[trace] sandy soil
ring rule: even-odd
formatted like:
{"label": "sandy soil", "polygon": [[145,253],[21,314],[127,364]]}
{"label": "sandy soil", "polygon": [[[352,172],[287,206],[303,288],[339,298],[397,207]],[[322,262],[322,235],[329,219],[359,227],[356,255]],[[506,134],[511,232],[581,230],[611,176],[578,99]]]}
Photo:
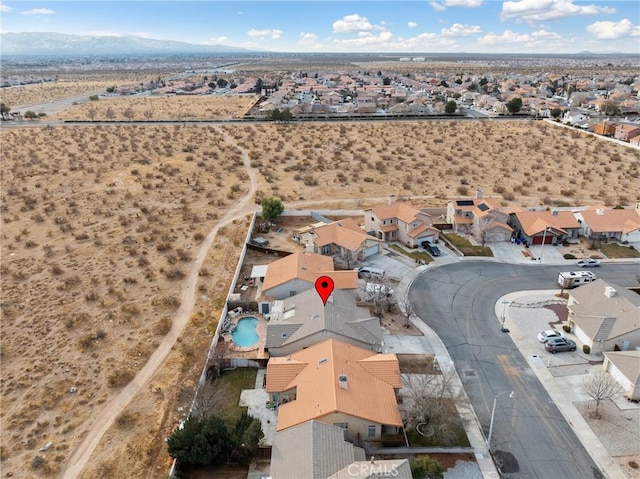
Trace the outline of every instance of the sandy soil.
{"label": "sandy soil", "polygon": [[633,463],[640,466],[640,444],[638,440],[640,428],[640,409],[619,410],[613,401],[609,400],[601,402],[599,409],[600,419],[595,419],[593,414],[595,407],[595,400],[574,402],[577,409],[606,448],[620,466],[628,478],[638,478],[638,468],[633,468]]}
{"label": "sandy soil", "polygon": [[252,95],[244,96],[200,96],[196,99],[190,96],[163,95],[159,96],[133,97],[118,96],[102,98],[97,101],[90,101],[54,116],[63,120],[124,120],[128,119],[141,120],[163,120],[176,119],[180,120],[195,119],[228,119],[241,118],[256,101],[256,97]]}
{"label": "sandy soil", "polygon": [[[419,206],[443,206],[448,199],[479,188],[512,204],[537,204],[636,201],[639,153],[542,122],[426,122],[422,123],[211,126],[111,126],[10,128],[2,129],[2,219],[1,284],[3,293],[1,354],[2,364],[1,455],[3,474],[53,476],[69,464],[69,458],[90,435],[104,432],[82,477],[155,477],[167,471],[168,459],[163,440],[181,416],[177,406],[188,408],[248,225],[237,206],[246,198],[248,209],[256,208],[250,186],[250,171],[257,174],[257,196],[278,195],[294,206],[312,202],[348,208],[359,207],[365,198],[415,195]],[[214,241],[202,263],[196,286],[194,272],[208,241]],[[189,303],[185,287],[195,295],[192,315],[179,307]],[[52,441],[46,452],[37,450]]]}

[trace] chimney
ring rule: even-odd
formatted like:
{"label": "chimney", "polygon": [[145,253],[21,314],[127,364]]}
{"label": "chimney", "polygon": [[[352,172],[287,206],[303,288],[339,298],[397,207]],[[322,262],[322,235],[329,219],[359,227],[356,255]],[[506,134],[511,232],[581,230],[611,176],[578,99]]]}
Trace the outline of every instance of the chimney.
{"label": "chimney", "polygon": [[604,210],[603,208],[600,208],[596,209],[596,214],[599,216],[603,216],[604,214]]}
{"label": "chimney", "polygon": [[483,197],[483,191],[479,189],[477,189],[476,192],[476,199],[482,199]]}
{"label": "chimney", "polygon": [[339,386],[341,389],[348,390],[348,385],[347,376],[345,375],[339,375],[338,378]]}
{"label": "chimney", "polygon": [[552,214],[553,216],[557,216],[558,214],[558,210],[554,210],[556,209],[552,210]]}
{"label": "chimney", "polygon": [[389,200],[389,205],[393,204],[394,202],[395,204],[396,199],[396,195],[390,195]]}
{"label": "chimney", "polygon": [[609,286],[605,287],[605,296],[611,298],[615,296],[616,294],[616,290],[612,287]]}

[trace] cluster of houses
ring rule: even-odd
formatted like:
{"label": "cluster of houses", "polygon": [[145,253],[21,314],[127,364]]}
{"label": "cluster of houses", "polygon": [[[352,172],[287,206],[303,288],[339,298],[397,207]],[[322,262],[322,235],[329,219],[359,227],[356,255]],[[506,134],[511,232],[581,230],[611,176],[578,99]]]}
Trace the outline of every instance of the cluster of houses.
{"label": "cluster of houses", "polygon": [[[362,283],[353,265],[381,252],[386,243],[395,242],[409,248],[421,246],[423,241],[438,242],[441,227],[470,234],[487,243],[519,239],[530,244],[556,244],[583,236],[601,240],[640,241],[640,207],[625,210],[600,207],[575,211],[534,211],[502,206],[494,199],[485,198],[479,190],[474,197],[450,201],[443,212],[417,208],[392,196],[388,203],[365,210],[362,222],[347,218],[334,221],[319,221],[294,230],[293,239],[305,248],[258,268],[256,297],[269,305],[263,312],[268,319],[263,350],[268,357],[264,387],[269,397],[269,407],[277,408],[276,433],[272,441],[271,476],[275,478],[300,477],[343,477],[347,467],[354,471],[366,464],[364,447],[400,434],[403,423],[398,405],[398,394],[402,384],[398,360],[394,354],[383,353],[383,330],[378,317],[358,301]],[[639,296],[627,291],[617,291],[601,279],[570,292],[568,324],[581,342],[590,346],[594,353],[604,352],[606,368],[629,390],[638,392],[639,373],[635,378],[627,376],[640,362],[640,351],[631,349],[640,345]],[[326,275],[333,277],[335,288],[325,305],[314,287],[317,278]],[[392,467],[396,477],[411,477],[408,461],[375,461],[376,467]]]}

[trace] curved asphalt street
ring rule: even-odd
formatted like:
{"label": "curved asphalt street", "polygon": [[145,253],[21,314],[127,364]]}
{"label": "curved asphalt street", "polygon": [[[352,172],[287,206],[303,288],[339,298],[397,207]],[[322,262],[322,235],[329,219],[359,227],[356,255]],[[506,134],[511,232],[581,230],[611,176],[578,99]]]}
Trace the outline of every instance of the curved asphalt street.
{"label": "curved asphalt street", "polygon": [[[505,477],[550,479],[571,478],[604,478],[601,473],[541,384],[508,334],[502,333],[495,312],[496,301],[504,295],[513,291],[557,288],[558,266],[529,265],[476,261],[464,261],[426,270],[412,282],[408,296],[415,313],[439,335],[449,352],[486,436],[488,432],[494,395],[499,395],[495,413],[491,447]],[[597,276],[621,286],[633,286],[638,264],[608,264],[599,269]],[[514,398],[508,396],[514,390]]]}

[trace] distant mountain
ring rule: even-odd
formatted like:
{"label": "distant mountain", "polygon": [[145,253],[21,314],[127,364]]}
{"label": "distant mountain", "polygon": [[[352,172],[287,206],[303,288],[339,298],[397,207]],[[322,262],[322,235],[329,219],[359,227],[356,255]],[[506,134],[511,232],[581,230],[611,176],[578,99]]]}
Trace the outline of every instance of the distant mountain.
{"label": "distant mountain", "polygon": [[0,34],[0,51],[2,55],[103,55],[107,54],[116,55],[138,54],[219,53],[247,53],[252,51],[246,49],[222,45],[206,45],[166,40],[157,40],[131,36],[83,36],[55,33],[24,32],[20,33],[6,33]]}

